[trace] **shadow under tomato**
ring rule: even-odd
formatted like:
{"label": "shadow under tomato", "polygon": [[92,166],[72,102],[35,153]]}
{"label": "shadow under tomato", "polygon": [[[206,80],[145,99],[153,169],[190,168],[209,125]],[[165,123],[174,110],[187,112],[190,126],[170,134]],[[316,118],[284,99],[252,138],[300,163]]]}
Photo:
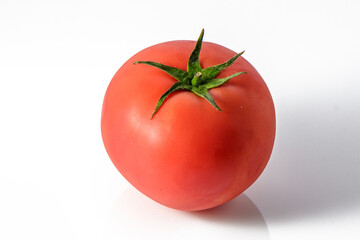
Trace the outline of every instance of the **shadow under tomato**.
{"label": "shadow under tomato", "polygon": [[210,221],[222,224],[260,228],[267,230],[267,225],[265,220],[260,211],[251,199],[244,193],[231,201],[217,207],[210,209],[194,212],[189,212],[189,214],[196,217],[206,221]]}
{"label": "shadow under tomato", "polygon": [[270,239],[268,229],[264,219],[255,204],[244,194],[230,202],[219,207],[207,210],[196,212],[186,212],[172,209],[161,205],[148,198],[132,187],[130,187],[120,194],[118,199],[111,208],[106,221],[106,225],[104,233],[104,239],[126,239],[130,237],[133,239],[193,239],[198,235],[200,239],[204,238],[211,239],[231,239],[235,236],[247,239]]}
{"label": "shadow under tomato", "polygon": [[249,193],[259,206],[267,221],[286,221],[306,218],[325,217],[331,214],[344,214],[360,207],[360,105],[354,102],[350,104],[345,104],[349,99],[344,98],[341,103],[326,96],[316,100],[312,99],[287,107],[285,103],[278,104],[277,121],[277,134],[274,152],[264,173],[256,184],[256,188],[250,188]]}

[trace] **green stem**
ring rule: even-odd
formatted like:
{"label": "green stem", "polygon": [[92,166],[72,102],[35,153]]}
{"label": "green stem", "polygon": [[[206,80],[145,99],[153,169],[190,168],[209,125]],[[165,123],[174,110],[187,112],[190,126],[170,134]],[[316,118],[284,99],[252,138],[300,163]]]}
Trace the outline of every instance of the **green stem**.
{"label": "green stem", "polygon": [[203,73],[199,72],[198,73],[197,72],[191,81],[191,84],[194,86],[198,86],[201,82],[202,74]]}
{"label": "green stem", "polygon": [[133,64],[145,64],[160,69],[176,79],[178,81],[170,87],[160,98],[151,117],[152,118],[156,114],[166,98],[175,91],[184,90],[190,91],[199,96],[205,99],[217,110],[221,111],[220,107],[215,102],[208,91],[209,89],[221,86],[230,80],[247,72],[239,72],[229,76],[219,79],[215,78],[220,72],[233,64],[244,52],[237,54],[226,62],[203,69],[202,68],[199,61],[199,58],[204,32],[203,28],[197,41],[194,49],[189,57],[187,71],[150,61],[137,61]]}

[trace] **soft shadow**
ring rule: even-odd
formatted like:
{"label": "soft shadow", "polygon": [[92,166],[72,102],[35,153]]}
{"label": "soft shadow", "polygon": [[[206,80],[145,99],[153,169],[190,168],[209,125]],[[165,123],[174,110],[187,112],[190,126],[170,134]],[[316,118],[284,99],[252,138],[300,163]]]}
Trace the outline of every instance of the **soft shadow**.
{"label": "soft shadow", "polygon": [[278,106],[277,123],[277,138],[273,154],[267,168],[254,189],[250,189],[249,193],[262,211],[268,222],[273,220],[280,221],[285,221],[327,216],[331,214],[342,214],[360,207],[360,108],[351,104],[337,103],[329,98],[315,100],[310,98],[311,102],[305,100],[295,105],[287,106]]}
{"label": "soft shadow", "polygon": [[144,196],[132,187],[130,187],[120,194],[118,199],[111,208],[107,217],[103,237],[105,239],[137,239],[192,239],[196,238],[201,239],[236,239],[240,238],[249,239],[270,239],[268,229],[264,219],[255,204],[244,194],[224,205],[213,209],[196,212],[187,212],[176,210],[163,206]]}
{"label": "soft shadow", "polygon": [[231,201],[215,208],[194,212],[188,212],[193,216],[201,219],[207,221],[215,222],[220,224],[224,224],[238,226],[242,226],[267,229],[266,222],[260,211],[247,195],[243,193],[239,196]]}

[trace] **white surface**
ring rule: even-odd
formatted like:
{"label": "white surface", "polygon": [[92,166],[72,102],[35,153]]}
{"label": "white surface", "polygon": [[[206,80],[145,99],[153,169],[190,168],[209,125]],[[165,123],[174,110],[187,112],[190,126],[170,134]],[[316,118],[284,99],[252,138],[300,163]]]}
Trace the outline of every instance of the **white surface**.
{"label": "white surface", "polygon": [[[0,0],[0,239],[247,239],[342,239],[346,235],[353,239],[360,239],[360,98],[360,64],[359,1],[220,1],[189,1],[22,1]],[[205,41],[216,42],[237,51],[247,50],[244,55],[260,72],[271,90],[277,110],[277,136],[274,151],[267,168],[257,182],[240,197],[222,207],[198,213],[181,212],[158,205],[133,189],[115,169],[104,150],[100,133],[100,118],[102,99],[108,84],[116,70],[137,51],[159,42],[178,39],[196,39],[202,27],[205,27]]]}

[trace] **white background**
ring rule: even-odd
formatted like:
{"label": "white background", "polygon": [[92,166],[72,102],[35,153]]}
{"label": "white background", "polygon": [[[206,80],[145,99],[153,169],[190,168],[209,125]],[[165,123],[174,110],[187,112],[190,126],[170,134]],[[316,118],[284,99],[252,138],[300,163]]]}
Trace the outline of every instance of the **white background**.
{"label": "white background", "polygon": [[[82,0],[52,1],[0,1],[0,239],[260,239],[360,239],[360,63],[360,0],[322,1],[208,1],[86,1]],[[182,212],[161,206],[134,190],[117,171],[109,159],[102,144],[100,129],[101,105],[106,88],[117,69],[131,56],[144,48],[159,42],[180,39],[196,40],[202,27],[206,29],[204,40],[218,43],[238,52],[246,50],[244,57],[252,63],[262,75],[273,95],[277,113],[277,136],[272,157],[262,176],[240,197],[221,207],[197,213]]]}

